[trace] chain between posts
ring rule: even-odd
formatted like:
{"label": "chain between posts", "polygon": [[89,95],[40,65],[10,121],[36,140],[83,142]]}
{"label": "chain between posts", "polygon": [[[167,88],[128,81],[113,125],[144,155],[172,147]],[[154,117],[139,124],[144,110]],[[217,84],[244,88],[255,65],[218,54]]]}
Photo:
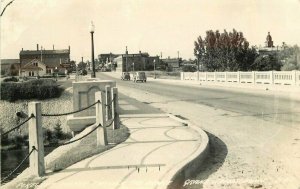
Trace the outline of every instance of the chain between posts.
{"label": "chain between posts", "polygon": [[79,138],[72,141],[69,141],[64,143],[58,146],[60,146],[67,145],[73,143],[82,139],[88,136],[89,135],[98,128],[102,126],[100,123],[98,126],[97,126],[89,132],[83,136]]}
{"label": "chain between posts", "polygon": [[116,101],[115,100],[115,98],[114,98],[107,104],[104,105],[108,107],[112,105],[112,102]]}
{"label": "chain between posts", "polygon": [[116,116],[115,115],[112,119],[111,117],[111,122],[108,124],[106,124],[106,127],[112,126],[110,125],[113,123]]}
{"label": "chain between posts", "polygon": [[42,114],[40,115],[48,117],[53,116],[61,116],[68,115],[80,112],[85,110],[89,108],[90,108],[98,103],[101,103],[99,100],[98,101],[84,108],[82,108],[76,111],[66,113],[56,114]]}
{"label": "chain between posts", "polygon": [[6,180],[19,169],[22,164],[28,159],[34,150],[38,150],[34,147],[36,146],[32,146],[32,149],[29,153],[19,164],[10,174],[1,180],[1,184],[2,183]]}
{"label": "chain between posts", "polygon": [[2,138],[5,134],[6,135],[11,132],[19,128],[27,122],[32,118],[35,117],[32,113],[30,117],[29,117],[24,121],[18,125],[11,129],[5,132],[0,135]]}

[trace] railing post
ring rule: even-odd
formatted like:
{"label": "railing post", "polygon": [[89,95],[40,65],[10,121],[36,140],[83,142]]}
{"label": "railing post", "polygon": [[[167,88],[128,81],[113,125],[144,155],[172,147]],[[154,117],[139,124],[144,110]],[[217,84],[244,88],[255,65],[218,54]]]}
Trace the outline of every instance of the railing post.
{"label": "railing post", "polygon": [[241,79],[240,75],[240,71],[238,71],[237,74],[237,82],[240,83],[241,83],[240,77]]}
{"label": "railing post", "polygon": [[205,81],[207,81],[207,72],[205,72]]}
{"label": "railing post", "polygon": [[100,101],[102,103],[97,103],[96,106],[96,123],[97,125],[101,124],[103,126],[97,128],[97,146],[101,145],[105,146],[108,144],[107,137],[106,125],[105,118],[105,100],[104,93],[100,91],[99,91],[95,93],[95,99],[96,101]]}
{"label": "railing post", "polygon": [[293,70],[292,73],[293,85],[297,85],[297,71],[295,70]]}
{"label": "railing post", "polygon": [[214,82],[217,82],[217,74],[215,70],[214,73]]}
{"label": "railing post", "polygon": [[269,72],[270,76],[270,84],[274,84],[274,77],[273,73],[274,75],[273,71],[271,71]]}
{"label": "railing post", "polygon": [[108,85],[105,86],[105,91],[106,101],[105,99],[106,105],[106,120],[107,122],[110,118],[111,120],[111,110],[112,106],[111,101],[112,97],[111,99],[111,87]]}
{"label": "railing post", "polygon": [[118,99],[118,91],[117,87],[113,87],[115,88],[112,88],[111,92],[112,96],[112,99],[114,99],[112,106],[112,117],[114,118],[113,125],[113,130],[118,129],[119,127],[119,114]]}
{"label": "railing post", "polygon": [[29,152],[31,151],[34,146],[36,150],[33,151],[29,158],[29,163],[31,171],[34,175],[39,176],[43,176],[45,172],[44,157],[43,133],[42,126],[41,106],[41,102],[30,102],[28,105],[28,110],[29,116],[34,114],[34,117],[30,119],[28,123],[29,139]]}
{"label": "railing post", "polygon": [[255,71],[252,71],[252,78],[253,84],[255,84],[256,80],[255,76],[256,77]]}

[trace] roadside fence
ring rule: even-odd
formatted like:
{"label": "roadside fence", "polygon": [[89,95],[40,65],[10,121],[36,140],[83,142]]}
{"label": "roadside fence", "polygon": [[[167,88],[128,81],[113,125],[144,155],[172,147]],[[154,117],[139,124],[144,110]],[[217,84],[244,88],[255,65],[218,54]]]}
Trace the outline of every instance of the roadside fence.
{"label": "roadside fence", "polygon": [[243,72],[237,71],[239,72],[181,72],[181,80],[186,80],[205,81],[222,82],[241,83],[264,84],[285,85],[289,85],[300,86],[300,71],[293,70],[295,71],[261,71]]}
{"label": "roadside fence", "polygon": [[102,145],[108,145],[106,127],[112,126],[113,129],[119,129],[119,119],[118,96],[118,91],[116,87],[112,88],[106,85],[105,92],[99,91],[95,93],[95,102],[87,106],[76,111],[69,112],[63,113],[42,113],[41,108],[41,102],[30,102],[28,105],[28,114],[30,115],[26,120],[9,130],[1,134],[1,138],[6,135],[19,128],[28,122],[29,144],[29,152],[27,156],[22,160],[16,168],[9,173],[6,177],[1,180],[1,184],[2,183],[12,176],[21,166],[29,158],[29,167],[34,175],[38,176],[42,176],[45,174],[44,151],[42,124],[42,117],[59,116],[64,116],[80,112],[88,109],[96,105],[96,122],[93,129],[84,135],[78,138],[69,141],[59,145],[59,146],[66,145],[79,141],[88,136],[95,131],[97,131],[97,146]]}

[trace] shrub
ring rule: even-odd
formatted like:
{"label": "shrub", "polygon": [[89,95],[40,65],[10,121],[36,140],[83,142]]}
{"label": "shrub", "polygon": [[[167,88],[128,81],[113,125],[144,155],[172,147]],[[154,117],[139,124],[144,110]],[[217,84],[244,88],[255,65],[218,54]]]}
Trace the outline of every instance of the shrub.
{"label": "shrub", "polygon": [[18,78],[14,77],[8,77],[10,78],[6,78],[2,81],[5,82],[18,82],[19,81]]}
{"label": "shrub", "polygon": [[182,71],[185,72],[193,72],[197,71],[197,68],[195,66],[191,65],[185,65],[182,67]]}
{"label": "shrub", "polygon": [[31,80],[26,82],[20,83],[13,83],[11,82],[1,83],[1,98],[2,100],[15,101],[21,99],[38,99],[43,100],[41,99],[55,98],[59,97],[62,93],[63,89],[58,86],[54,80],[50,79],[38,79],[36,80]]}

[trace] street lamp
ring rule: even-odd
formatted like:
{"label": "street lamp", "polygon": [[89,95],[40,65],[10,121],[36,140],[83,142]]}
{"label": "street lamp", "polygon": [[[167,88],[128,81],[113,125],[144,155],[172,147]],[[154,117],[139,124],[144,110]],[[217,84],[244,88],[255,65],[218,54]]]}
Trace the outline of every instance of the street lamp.
{"label": "street lamp", "polygon": [[91,78],[95,78],[96,77],[95,73],[95,69],[94,54],[94,41],[93,36],[95,28],[94,24],[93,23],[92,21],[90,27],[91,39],[91,43],[92,55],[92,59],[91,57],[92,61],[92,69]]}
{"label": "street lamp", "polygon": [[132,64],[133,68],[133,73],[135,71],[134,68],[134,61]]}
{"label": "street lamp", "polygon": [[197,81],[199,81],[199,58],[200,52],[198,52],[197,55]]}
{"label": "street lamp", "polygon": [[155,59],[153,60],[154,66],[154,79],[156,79],[156,73],[155,69],[156,65],[156,60]]}

